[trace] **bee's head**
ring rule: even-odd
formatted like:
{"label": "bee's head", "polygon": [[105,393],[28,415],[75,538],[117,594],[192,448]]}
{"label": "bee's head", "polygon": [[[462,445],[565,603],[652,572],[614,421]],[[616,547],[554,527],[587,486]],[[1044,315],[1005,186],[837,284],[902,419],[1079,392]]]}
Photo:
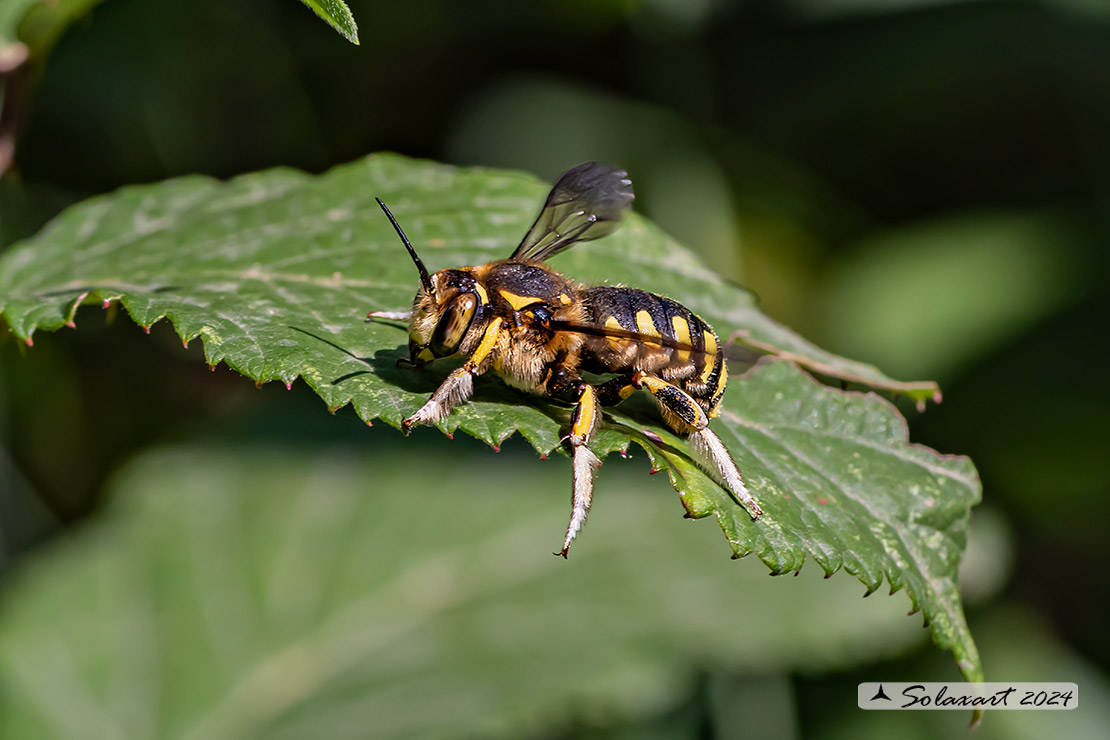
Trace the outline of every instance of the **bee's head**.
{"label": "bee's head", "polygon": [[420,276],[421,286],[414,299],[409,330],[410,336],[409,345],[411,361],[415,364],[423,364],[436,358],[449,356],[458,352],[471,328],[477,326],[475,319],[482,317],[485,301],[480,298],[485,293],[469,269],[446,269],[430,275],[393,215],[380,199],[376,199],[394,227],[416,266]]}
{"label": "bee's head", "polygon": [[484,304],[480,296],[484,291],[477,283],[472,272],[465,268],[442,270],[429,277],[430,289],[422,285],[414,300],[409,329],[409,346],[411,359],[414,364],[422,364],[438,357],[445,357],[458,353],[471,329],[476,328],[483,313]]}

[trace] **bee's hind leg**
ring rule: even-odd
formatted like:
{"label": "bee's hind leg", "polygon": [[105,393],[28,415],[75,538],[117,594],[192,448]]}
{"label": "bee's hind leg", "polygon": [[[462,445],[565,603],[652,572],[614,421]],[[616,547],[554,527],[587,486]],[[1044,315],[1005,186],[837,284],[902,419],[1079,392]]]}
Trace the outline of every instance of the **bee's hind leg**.
{"label": "bee's hind leg", "polygon": [[665,380],[638,372],[632,379],[633,383],[648,390],[658,403],[665,421],[672,428],[681,433],[688,433],[695,462],[712,476],[725,485],[738,501],[747,508],[753,519],[762,514],[761,508],[746,487],[736,465],[724,444],[708,426],[709,419],[702,407],[686,392]]}
{"label": "bee's hind leg", "polygon": [[566,558],[571,544],[581,530],[586,520],[592,500],[592,492],[596,473],[601,464],[600,459],[587,447],[598,426],[601,415],[601,408],[595,388],[587,383],[581,383],[576,407],[573,416],[570,433],[567,440],[573,452],[573,471],[572,512],[562,550],[554,554]]}

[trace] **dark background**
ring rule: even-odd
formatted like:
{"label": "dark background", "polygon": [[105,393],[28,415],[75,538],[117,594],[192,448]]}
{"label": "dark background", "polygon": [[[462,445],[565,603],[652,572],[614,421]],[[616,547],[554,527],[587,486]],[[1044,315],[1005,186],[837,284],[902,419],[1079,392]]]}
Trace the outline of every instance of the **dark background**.
{"label": "dark background", "polygon": [[[586,158],[613,160],[628,168],[637,185],[637,208],[758,296],[765,311],[828,349],[875,363],[897,378],[939,380],[946,402],[910,419],[912,439],[947,453],[970,454],[983,476],[984,502],[975,515],[995,532],[994,562],[1005,584],[969,599],[969,622],[982,645],[1038,646],[1047,656],[1037,675],[1001,676],[984,648],[989,680],[1072,680],[1060,666],[1082,665],[1092,678],[1090,701],[1103,701],[1110,659],[1104,562],[1110,514],[1109,407],[1104,359],[1110,303],[1110,11],[1099,2],[744,2],[663,0],[511,4],[483,1],[351,2],[362,45],[350,45],[294,0],[107,0],[66,29],[51,52],[32,65],[14,167],[0,183],[0,239],[5,246],[32,234],[64,205],[123,186],[197,172],[223,177],[280,164],[316,172],[382,149],[449,162],[527,169],[547,179]],[[204,426],[233,424],[278,398],[227,371],[212,373],[158,327],[151,339],[122,319],[111,326],[40,337],[30,353],[9,342],[0,348],[5,455],[0,513],[3,568],[99,508],[108,476],[143,446],[185,439]],[[787,734],[872,735],[913,727],[911,720],[867,717],[824,699],[831,687],[879,678],[914,679],[951,658],[925,645],[880,664],[788,678],[793,704]],[[708,737],[739,737],[736,727],[720,727],[697,686],[659,714],[623,726],[569,719],[567,733],[642,736],[669,727]],[[308,399],[285,413],[313,416],[321,411]],[[136,364],[153,368],[140,376],[120,371]]]}

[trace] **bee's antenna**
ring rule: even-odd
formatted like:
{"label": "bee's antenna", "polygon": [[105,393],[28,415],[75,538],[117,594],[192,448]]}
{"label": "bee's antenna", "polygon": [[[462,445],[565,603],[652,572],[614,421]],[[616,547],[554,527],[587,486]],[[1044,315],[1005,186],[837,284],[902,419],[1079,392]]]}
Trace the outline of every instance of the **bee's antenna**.
{"label": "bee's antenna", "polygon": [[383,201],[379,198],[374,198],[390,221],[407,249],[419,272],[421,282],[428,294],[434,295],[434,288],[427,270],[395,218]]}

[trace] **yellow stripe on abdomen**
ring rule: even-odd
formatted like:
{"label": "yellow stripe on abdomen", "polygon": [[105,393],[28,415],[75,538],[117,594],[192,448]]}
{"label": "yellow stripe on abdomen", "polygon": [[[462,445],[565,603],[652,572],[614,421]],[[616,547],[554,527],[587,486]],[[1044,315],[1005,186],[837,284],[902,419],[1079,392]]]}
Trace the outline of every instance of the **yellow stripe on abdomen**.
{"label": "yellow stripe on abdomen", "polygon": [[710,378],[713,373],[716,366],[716,356],[718,348],[716,337],[712,331],[707,329],[703,331],[703,337],[705,352],[705,366],[702,371],[701,376],[702,382],[708,384]]}
{"label": "yellow stripe on abdomen", "polygon": [[638,331],[647,337],[661,337],[660,333],[653,320],[649,312],[645,310],[639,310],[636,314],[636,322]]}
{"label": "yellow stripe on abdomen", "polygon": [[[692,343],[689,324],[687,320],[683,317],[677,315],[672,317],[671,321],[675,334],[675,340],[690,347]],[[686,349],[681,349],[677,351],[677,357],[679,361],[684,362],[689,361],[690,357],[690,351]]]}
{"label": "yellow stripe on abdomen", "polygon": [[[619,322],[615,316],[611,315],[606,318],[604,325],[605,327],[611,329],[624,331],[624,327]],[[618,349],[625,340],[610,335],[607,339],[610,346],[614,349]]]}

